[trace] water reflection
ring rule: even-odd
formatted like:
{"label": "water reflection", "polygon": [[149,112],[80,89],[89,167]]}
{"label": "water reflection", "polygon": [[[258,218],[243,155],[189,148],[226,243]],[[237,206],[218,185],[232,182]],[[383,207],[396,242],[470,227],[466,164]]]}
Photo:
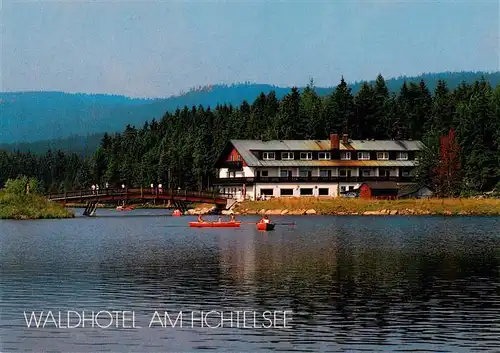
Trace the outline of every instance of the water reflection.
{"label": "water reflection", "polygon": [[[90,351],[105,349],[112,351],[195,351],[210,348],[217,351],[257,351],[261,350],[306,351],[405,351],[448,351],[495,350],[500,344],[500,222],[498,218],[374,217],[297,217],[297,227],[279,227],[273,232],[258,232],[251,226],[228,230],[182,228],[187,219],[140,217],[104,217],[52,222],[2,222],[0,230],[1,341],[3,351],[35,350]],[[29,330],[23,327],[22,310],[60,310],[118,308],[135,311],[146,318],[153,310],[293,310],[293,329],[245,330],[164,329],[158,328],[131,331],[86,329],[65,331],[55,329]]]}

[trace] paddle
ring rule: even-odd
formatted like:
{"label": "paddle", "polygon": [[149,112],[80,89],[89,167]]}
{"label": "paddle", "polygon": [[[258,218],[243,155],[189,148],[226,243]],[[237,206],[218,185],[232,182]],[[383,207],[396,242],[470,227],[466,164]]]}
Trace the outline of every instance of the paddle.
{"label": "paddle", "polygon": [[[286,223],[288,222],[276,223],[271,222],[270,224],[279,225],[296,225],[296,223],[294,222]],[[241,224],[250,224],[254,225],[258,223],[259,222],[241,222]]]}

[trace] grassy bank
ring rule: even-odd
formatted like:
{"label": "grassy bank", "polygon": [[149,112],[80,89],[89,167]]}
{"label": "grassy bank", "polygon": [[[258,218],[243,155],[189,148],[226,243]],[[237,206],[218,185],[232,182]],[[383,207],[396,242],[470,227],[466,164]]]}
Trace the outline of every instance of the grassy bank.
{"label": "grassy bank", "polygon": [[282,215],[290,214],[294,215],[309,214],[332,215],[500,215],[500,199],[412,199],[390,200],[370,200],[355,198],[327,198],[303,197],[301,198],[275,198],[264,201],[247,201],[237,204],[234,209],[235,213],[244,214],[259,214]]}
{"label": "grassy bank", "polygon": [[43,219],[66,218],[70,218],[74,217],[74,213],[64,207],[60,204],[48,201],[45,197],[31,194],[27,195],[19,195],[0,191],[0,219]]}

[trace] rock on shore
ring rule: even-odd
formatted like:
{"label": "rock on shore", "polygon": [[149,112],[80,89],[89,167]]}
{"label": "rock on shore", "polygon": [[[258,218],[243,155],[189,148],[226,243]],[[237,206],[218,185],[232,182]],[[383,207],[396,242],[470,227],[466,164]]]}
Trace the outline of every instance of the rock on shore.
{"label": "rock on shore", "polygon": [[[387,209],[364,211],[344,211],[339,210],[337,211],[323,212],[313,209],[299,209],[295,210],[283,209],[261,209],[257,211],[256,210],[242,209],[236,209],[233,214],[246,215],[350,215],[379,216],[409,215],[442,215],[451,216],[455,214],[447,209],[441,213],[433,213],[429,210],[417,209],[408,209],[401,209],[397,210],[391,209]],[[469,215],[468,212],[461,211],[458,215]],[[233,211],[229,211],[229,213]]]}

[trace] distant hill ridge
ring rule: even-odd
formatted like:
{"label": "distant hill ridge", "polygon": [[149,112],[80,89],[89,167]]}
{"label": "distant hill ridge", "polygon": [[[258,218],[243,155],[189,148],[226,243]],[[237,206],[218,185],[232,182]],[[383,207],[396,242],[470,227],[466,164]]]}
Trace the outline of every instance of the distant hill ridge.
{"label": "distant hill ridge", "polygon": [[[147,121],[154,119],[160,120],[165,112],[188,106],[198,105],[214,107],[218,104],[227,104],[238,105],[246,99],[251,104],[261,92],[268,93],[274,90],[279,99],[290,91],[290,87],[282,87],[266,84],[241,83],[243,84],[202,86],[180,95],[167,98],[132,98],[119,95],[103,94],[69,93],[49,91],[45,92],[14,92],[0,93],[0,148],[11,150],[16,149],[38,151],[49,148],[59,148],[81,152],[93,148],[104,132],[112,133],[122,131],[127,124],[141,126]],[[391,91],[398,92],[404,82],[418,82],[423,79],[430,90],[434,90],[438,80],[445,80],[451,90],[463,81],[471,83],[484,77],[493,86],[500,84],[500,72],[444,72],[424,74],[417,76],[386,79],[386,84]],[[329,95],[338,83],[328,87],[316,87],[316,92],[321,96]],[[349,84],[354,95],[359,89],[362,82]]]}

